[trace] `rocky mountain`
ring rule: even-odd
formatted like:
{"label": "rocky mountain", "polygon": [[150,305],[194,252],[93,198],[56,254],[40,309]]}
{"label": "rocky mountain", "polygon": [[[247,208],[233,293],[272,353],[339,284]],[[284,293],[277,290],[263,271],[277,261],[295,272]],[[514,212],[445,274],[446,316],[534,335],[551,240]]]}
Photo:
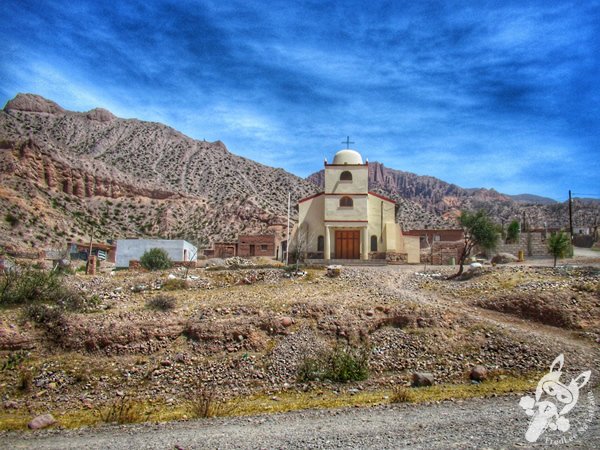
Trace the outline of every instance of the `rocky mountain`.
{"label": "rocky mountain", "polygon": [[317,191],[313,184],[281,169],[271,168],[230,153],[222,143],[194,140],[165,125],[131,119],[120,119],[102,108],[83,113],[67,111],[52,101],[30,94],[19,94],[0,111],[0,212],[5,220],[0,220],[1,244],[25,243],[29,246],[63,246],[65,240],[87,240],[92,231],[100,239],[140,236],[184,237],[200,244],[236,238],[239,232],[280,232],[286,223],[287,191],[292,192],[292,202]]}
{"label": "rocky mountain", "polygon": [[[322,173],[317,173],[305,180],[283,170],[269,167],[230,153],[222,142],[210,142],[194,140],[163,124],[118,118],[108,111],[99,108],[86,112],[72,112],[47,99],[31,94],[19,94],[0,111],[0,245],[33,248],[63,248],[66,240],[87,241],[92,233],[97,241],[126,237],[180,237],[204,246],[217,241],[235,240],[239,233],[282,232],[286,225],[287,192],[292,192],[292,205],[300,198],[316,193],[322,183]],[[432,177],[425,177],[388,168],[378,163],[369,163],[371,189],[398,201],[398,220],[405,229],[454,226],[453,220],[461,208],[486,209],[497,221],[523,220],[532,226],[562,227],[568,223],[567,204],[540,204],[540,199],[525,196],[515,200],[494,190],[462,188]],[[599,220],[600,202],[575,200],[575,224],[592,225]]]}
{"label": "rocky mountain", "polygon": [[[397,220],[406,229],[455,226],[455,220],[461,209],[485,209],[497,223],[507,223],[515,219],[525,223],[532,228],[556,228],[567,227],[569,220],[567,202],[559,203],[547,198],[527,194],[516,196],[502,194],[492,189],[466,189],[430,176],[421,176],[411,173],[389,168],[378,162],[369,162],[369,182],[370,190],[383,194],[397,201],[400,206],[397,215]],[[596,225],[600,223],[600,208],[597,202],[574,199],[574,225]],[[306,178],[321,189],[324,183],[324,171],[319,171]]]}
{"label": "rocky mountain", "polygon": [[539,196],[531,194],[519,194],[517,195],[509,195],[510,198],[515,201],[520,203],[533,204],[539,204],[546,205],[559,203],[555,200],[547,197]]}

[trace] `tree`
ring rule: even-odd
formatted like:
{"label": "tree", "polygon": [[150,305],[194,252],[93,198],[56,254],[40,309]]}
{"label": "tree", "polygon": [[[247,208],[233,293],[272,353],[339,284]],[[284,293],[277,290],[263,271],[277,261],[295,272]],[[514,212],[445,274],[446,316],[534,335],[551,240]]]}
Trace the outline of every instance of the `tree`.
{"label": "tree", "polygon": [[569,235],[563,232],[557,233],[552,233],[548,240],[547,244],[549,253],[554,256],[554,267],[556,267],[556,263],[558,258],[563,258],[569,255],[571,250],[571,245]]}
{"label": "tree", "polygon": [[518,242],[520,234],[520,225],[518,221],[514,220],[508,225],[506,237],[506,242],[509,243],[514,243]]}
{"label": "tree", "polygon": [[484,211],[481,210],[475,213],[467,211],[462,211],[458,219],[459,223],[463,229],[464,235],[464,246],[459,261],[459,271],[449,278],[455,278],[461,275],[463,271],[465,261],[470,255],[474,247],[478,246],[486,250],[490,250],[496,247],[499,237],[497,227],[488,217]]}
{"label": "tree", "polygon": [[170,268],[172,266],[172,262],[166,251],[162,249],[158,248],[152,248],[144,253],[140,259],[141,266],[151,271],[158,270],[162,270]]}

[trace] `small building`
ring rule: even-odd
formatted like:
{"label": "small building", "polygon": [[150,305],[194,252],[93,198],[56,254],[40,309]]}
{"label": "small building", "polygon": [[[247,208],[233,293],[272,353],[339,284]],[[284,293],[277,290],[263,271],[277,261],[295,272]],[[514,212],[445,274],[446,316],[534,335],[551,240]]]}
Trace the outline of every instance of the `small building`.
{"label": "small building", "polygon": [[593,228],[589,227],[578,226],[574,226],[573,229],[573,235],[591,235],[592,233]]}
{"label": "small building", "polygon": [[272,258],[276,256],[276,238],[274,234],[269,234],[251,235],[245,234],[247,235],[239,235],[237,246],[238,251],[237,255],[243,257],[250,257],[259,256]]}
{"label": "small building", "polygon": [[143,254],[147,251],[154,248],[158,248],[166,251],[169,256],[174,263],[179,263],[197,260],[197,248],[190,243],[184,240],[163,240],[141,239],[122,239],[117,240],[116,251],[116,267],[129,267],[131,261],[139,261]]}
{"label": "small building", "polygon": [[404,236],[400,226],[395,219],[396,201],[369,190],[368,162],[363,163],[362,157],[356,150],[344,149],[336,153],[332,164],[324,163],[325,181],[324,192],[299,200],[299,220],[293,231],[289,250],[310,259],[323,260],[384,260],[390,263],[419,263],[419,238],[412,236]]}
{"label": "small building", "polygon": [[[91,245],[92,251],[92,255],[97,257],[101,261],[106,261],[114,264],[116,260],[116,246],[108,244],[93,242]],[[70,259],[72,259],[87,261],[89,256],[90,243],[72,242],[68,242],[68,251]]]}
{"label": "small building", "polygon": [[213,249],[205,251],[205,255],[208,257],[223,258],[228,258],[233,257],[238,255],[238,244],[235,242],[215,242],[213,245]]}

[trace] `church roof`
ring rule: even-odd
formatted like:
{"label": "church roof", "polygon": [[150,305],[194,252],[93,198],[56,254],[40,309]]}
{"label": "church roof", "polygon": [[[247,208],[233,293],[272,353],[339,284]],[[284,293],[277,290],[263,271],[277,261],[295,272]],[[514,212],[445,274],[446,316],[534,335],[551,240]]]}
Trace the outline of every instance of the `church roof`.
{"label": "church roof", "polygon": [[333,164],[336,165],[341,165],[345,164],[354,165],[362,165],[363,163],[361,155],[357,151],[349,149],[344,149],[337,152],[334,157]]}
{"label": "church roof", "polygon": [[325,192],[320,192],[315,194],[314,194],[310,196],[303,198],[299,200],[298,199],[298,203],[301,203],[312,199],[318,197],[325,194],[323,193]]}

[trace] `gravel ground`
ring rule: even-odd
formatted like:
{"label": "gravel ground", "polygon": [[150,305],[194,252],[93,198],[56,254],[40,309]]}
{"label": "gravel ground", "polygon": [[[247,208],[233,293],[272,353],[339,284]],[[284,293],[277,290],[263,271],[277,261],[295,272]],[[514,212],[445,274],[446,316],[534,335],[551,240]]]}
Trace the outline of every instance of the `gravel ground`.
{"label": "gravel ground", "polygon": [[[422,405],[403,404],[394,406],[366,408],[350,408],[335,410],[314,410],[284,414],[226,419],[214,419],[166,424],[151,424],[70,431],[51,430],[34,433],[8,433],[0,437],[0,446],[13,449],[199,449],[203,448],[240,449],[284,448],[293,449],[337,448],[383,449],[392,448],[442,449],[455,448],[596,448],[600,438],[600,412],[596,404],[591,410],[588,396],[581,398],[576,408],[568,414],[573,429],[564,433],[547,430],[533,446],[524,439],[529,420],[519,405],[519,396],[503,397]],[[588,429],[582,432],[576,430],[587,422]],[[600,390],[593,395],[600,399]]]}

